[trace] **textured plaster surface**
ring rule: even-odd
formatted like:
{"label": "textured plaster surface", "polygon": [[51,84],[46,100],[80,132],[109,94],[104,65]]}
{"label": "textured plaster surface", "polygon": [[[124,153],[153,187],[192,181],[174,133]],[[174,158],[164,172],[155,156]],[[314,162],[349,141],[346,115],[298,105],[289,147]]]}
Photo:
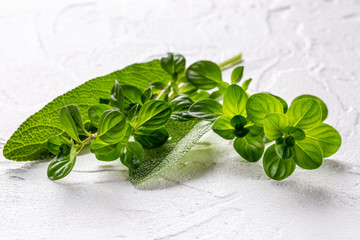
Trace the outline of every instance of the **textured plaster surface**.
{"label": "textured plaster surface", "polygon": [[[269,180],[263,171],[261,163],[247,163],[236,154],[231,144],[210,133],[206,134],[191,152],[176,166],[146,185],[135,187],[129,182],[127,173],[120,163],[101,163],[88,153],[80,156],[73,172],[65,179],[55,183],[48,180],[46,174],[47,162],[17,163],[0,157],[0,239],[279,239],[360,239],[360,233],[360,49],[360,1],[316,1],[312,0],[286,1],[228,1],[154,1],[91,1],[31,1],[1,0],[0,5],[0,142],[2,146],[20,123],[55,97],[91,78],[109,73],[132,63],[149,60],[168,51],[184,53],[189,63],[201,59],[208,59],[219,62],[240,52],[245,56],[246,76],[254,79],[249,91],[270,91],[291,101],[293,97],[304,93],[315,94],[325,100],[330,109],[327,122],[338,129],[344,141],[340,150],[315,171],[296,170],[290,178],[281,182]],[[229,79],[229,72],[224,72],[225,79]]]}

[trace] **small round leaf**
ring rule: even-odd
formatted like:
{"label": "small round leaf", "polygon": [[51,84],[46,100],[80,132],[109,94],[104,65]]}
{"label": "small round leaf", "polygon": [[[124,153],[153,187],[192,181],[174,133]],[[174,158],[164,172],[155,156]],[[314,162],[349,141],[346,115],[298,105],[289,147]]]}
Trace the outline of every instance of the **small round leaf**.
{"label": "small round leaf", "polygon": [[213,125],[212,128],[213,131],[223,138],[229,140],[231,140],[235,138],[234,128],[231,124],[231,119],[227,116],[222,116],[217,119],[216,120]]}
{"label": "small round leaf", "polygon": [[222,76],[220,68],[218,65],[212,62],[208,61],[200,61],[193,63],[186,71],[186,75],[189,82],[197,88],[199,89],[208,90],[212,89],[216,87],[218,83],[222,81]]}
{"label": "small round leaf", "polygon": [[323,157],[322,156],[322,151],[318,143],[311,139],[307,138],[305,139],[296,141],[295,145],[295,149],[293,159],[298,166],[302,168],[312,170],[310,169],[315,169],[321,166]]}
{"label": "small round leaf", "polygon": [[189,111],[190,115],[196,118],[203,120],[213,121],[214,120],[221,115],[223,115],[223,112],[221,104],[217,101],[213,99],[204,99],[194,103],[189,109]]}
{"label": "small round leaf", "polygon": [[255,162],[259,160],[263,154],[265,145],[262,137],[261,136],[257,136],[253,137],[248,135],[242,138],[236,138],[233,145],[235,150],[246,160],[250,162]]}
{"label": "small round leaf", "polygon": [[290,125],[296,127],[303,129],[310,129],[316,126],[321,122],[322,110],[320,104],[316,101],[312,99],[308,98],[305,98],[300,100],[293,102],[288,110],[287,115],[288,116],[290,121]]}
{"label": "small round leaf", "polygon": [[146,102],[140,110],[138,116],[138,120],[136,125],[136,129],[138,129],[142,126],[151,129],[156,129],[161,127],[166,124],[166,123],[169,119],[172,113],[171,108],[167,102],[159,100],[151,100],[147,102]]}
{"label": "small round leaf", "polygon": [[264,132],[266,137],[270,140],[275,140],[283,136],[285,131],[285,129],[289,124],[289,120],[287,116],[285,114],[281,113],[270,113],[265,116],[264,121]]}
{"label": "small round leaf", "polygon": [[134,139],[138,142],[146,149],[151,149],[159,147],[166,143],[169,137],[169,133],[165,127],[164,127],[154,130],[145,128],[141,128],[137,131],[134,134]]}
{"label": "small round leaf", "polygon": [[222,109],[223,107],[223,112],[230,117],[232,117],[236,115],[246,115],[246,103],[248,99],[248,95],[246,93],[240,86],[233,84],[228,87],[224,95],[223,104]]}
{"label": "small round leaf", "polygon": [[275,151],[275,145],[273,145],[266,149],[263,159],[263,167],[268,177],[275,180],[282,180],[290,176],[294,171],[296,167],[296,165],[293,159],[280,159],[279,157]]}

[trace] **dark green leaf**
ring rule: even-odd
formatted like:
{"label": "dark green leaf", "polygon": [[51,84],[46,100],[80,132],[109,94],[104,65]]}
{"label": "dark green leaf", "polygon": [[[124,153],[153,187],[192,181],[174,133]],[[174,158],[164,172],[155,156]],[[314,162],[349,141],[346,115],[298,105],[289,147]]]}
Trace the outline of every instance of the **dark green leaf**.
{"label": "dark green leaf", "polygon": [[128,142],[124,148],[120,155],[120,159],[123,164],[130,169],[133,170],[137,169],[140,166],[144,159],[144,150],[142,146],[137,142]]}
{"label": "dark green leaf", "polygon": [[244,128],[247,123],[248,122],[246,118],[240,115],[237,115],[232,117],[230,122],[231,126],[233,126],[235,129],[240,130],[239,128]]}
{"label": "dark green leaf", "polygon": [[232,84],[239,83],[241,80],[243,76],[244,67],[242,66],[238,66],[240,67],[236,67],[232,72],[231,77],[231,82]]}
{"label": "dark green leaf", "polygon": [[73,168],[75,164],[76,160],[76,149],[73,143],[72,142],[71,150],[61,151],[50,163],[47,170],[47,174],[49,179],[52,180],[58,180],[63,178],[69,174]]}
{"label": "dark green leaf", "polygon": [[47,144],[49,151],[55,155],[57,155],[61,152],[60,147],[65,144],[66,145],[71,146],[69,139],[68,139],[61,135],[58,135],[50,137],[47,143]]}
{"label": "dark green leaf", "polygon": [[199,89],[208,90],[215,88],[218,84],[218,83],[222,81],[222,76],[220,68],[218,65],[212,62],[208,61],[198,61],[191,65],[186,71],[186,75],[189,82],[197,88]]}
{"label": "dark green leaf", "polygon": [[151,149],[159,147],[165,144],[169,137],[169,133],[165,127],[164,127],[154,130],[145,128],[141,128],[134,133],[134,139],[141,144],[143,148],[147,149]]}
{"label": "dark green leaf", "polygon": [[180,89],[180,93],[187,94],[189,95],[195,93],[197,90],[197,88],[193,85],[191,83],[187,83],[182,87]]}
{"label": "dark green leaf", "polygon": [[171,119],[173,119],[173,120],[182,122],[192,120],[195,118],[187,111],[183,111],[185,112],[178,112],[174,113],[171,115]]}
{"label": "dark green leaf", "polygon": [[222,108],[224,113],[230,117],[232,117],[236,115],[246,115],[246,103],[248,99],[248,95],[246,93],[240,86],[234,84],[230,86],[229,86],[226,91],[224,95],[223,104]]}
{"label": "dark green leaf", "polygon": [[153,94],[152,92],[152,88],[150,87],[146,89],[143,93],[141,97],[142,102],[143,104],[151,99]]}
{"label": "dark green leaf", "polygon": [[317,97],[312,95],[306,94],[302,95],[301,95],[295,98],[292,102],[293,104],[296,101],[303,99],[308,98],[312,99],[316,101],[320,104],[322,112],[322,116],[321,121],[322,122],[327,118],[328,114],[328,109],[325,103],[324,102],[324,101]]}
{"label": "dark green leaf", "polygon": [[217,118],[212,127],[212,130],[224,139],[231,140],[235,138],[234,128],[230,123],[231,119],[227,116],[222,116],[218,118]]}
{"label": "dark green leaf", "polygon": [[120,110],[121,111],[123,111],[124,101],[124,97],[122,89],[118,82],[119,81],[115,81],[114,85],[111,91],[110,100],[110,104],[114,107]]}
{"label": "dark green leaf", "polygon": [[190,98],[190,97],[184,94],[181,94],[177,95],[171,100],[169,104],[171,108],[173,113],[178,112],[188,111],[189,107],[193,104],[193,102]]}
{"label": "dark green leaf", "polygon": [[99,121],[100,116],[107,110],[113,109],[112,108],[112,107],[108,105],[104,104],[98,104],[96,105],[92,105],[88,110],[88,116],[92,124],[96,127],[98,127]]}
{"label": "dark green leaf", "polygon": [[76,141],[80,141],[79,136],[79,130],[85,130],[83,123],[83,121],[80,114],[79,109],[76,105],[69,105],[64,107],[63,107],[60,112],[60,121],[64,129],[70,137],[76,140]]}
{"label": "dark green leaf", "polygon": [[286,139],[281,138],[277,140],[275,146],[275,150],[277,154],[280,159],[289,159],[293,157],[294,155],[294,146],[295,142],[294,142],[291,144],[287,144],[287,143]]}
{"label": "dark green leaf", "polygon": [[125,116],[120,112],[115,110],[106,110],[101,116],[99,120],[99,126],[97,136],[99,138],[104,142],[110,144],[115,144],[121,142],[124,137],[125,137],[127,130],[127,125]]}
{"label": "dark green leaf", "polygon": [[105,161],[113,161],[119,158],[120,156],[120,152],[122,144],[120,143],[111,145],[106,143],[102,141],[98,138],[96,138],[91,142],[90,147],[90,151],[95,154],[95,155],[98,160]]}
{"label": "dark green leaf", "polygon": [[290,121],[290,125],[303,129],[310,129],[318,125],[321,121],[321,117],[322,111],[319,103],[316,101],[312,99],[308,98],[305,98],[300,100],[293,102],[288,110],[287,115],[288,116]]}
{"label": "dark green leaf", "polygon": [[270,113],[265,116],[264,121],[264,132],[266,137],[270,140],[275,140],[283,136],[285,132],[285,128],[289,125],[289,120],[287,116],[285,114],[281,113]]}
{"label": "dark green leaf", "polygon": [[257,136],[253,137],[253,136],[248,135],[242,138],[236,138],[233,145],[235,150],[246,160],[250,162],[255,162],[259,160],[263,154],[265,145],[261,136]]}
{"label": "dark green leaf", "polygon": [[288,159],[284,160],[279,158],[275,151],[275,145],[273,145],[266,149],[263,159],[263,167],[268,177],[275,180],[282,180],[290,176],[294,171],[296,167],[296,165],[293,159]]}
{"label": "dark green leaf", "polygon": [[170,117],[172,112],[170,107],[168,103],[164,101],[158,100],[151,100],[147,102],[146,102],[140,110],[139,114],[138,115],[138,120],[135,128],[138,129],[142,126],[151,129],[156,129],[161,127],[166,124]]}
{"label": "dark green leaf", "polygon": [[341,137],[339,133],[338,133],[336,129],[329,125],[324,123],[320,123],[319,125],[314,128],[305,131],[307,139],[308,138],[314,140],[318,143],[322,150],[323,156],[325,158],[330,156],[336,153],[340,147],[341,145]]}
{"label": "dark green leaf", "polygon": [[272,96],[268,94],[264,93],[259,93],[252,95],[248,100],[246,106],[247,117],[256,125],[262,127],[263,125],[265,116],[270,113],[283,113],[283,106],[279,100]]}
{"label": "dark green leaf", "polygon": [[322,162],[322,151],[318,143],[315,141],[311,139],[305,138],[307,139],[296,141],[295,146],[295,150],[293,159],[298,166],[302,168],[312,170],[310,169],[315,169],[321,166]]}
{"label": "dark green leaf", "polygon": [[303,140],[305,137],[305,132],[301,129],[296,127],[288,126],[285,129],[285,133],[293,137],[297,140]]}
{"label": "dark green leaf", "polygon": [[178,54],[168,53],[168,56],[160,59],[161,66],[165,71],[172,75],[176,74],[177,75],[183,72],[184,72],[186,63],[185,59],[182,55]]}
{"label": "dark green leaf", "polygon": [[189,109],[189,113],[194,117],[203,120],[213,121],[214,120],[221,115],[223,115],[222,107],[220,103],[213,99],[205,99],[197,102],[192,105]]}
{"label": "dark green leaf", "polygon": [[259,136],[259,135],[263,136],[264,134],[264,132],[263,128],[255,125],[250,125],[252,126],[247,126],[247,129],[249,129],[249,135],[254,136]]}
{"label": "dark green leaf", "polygon": [[127,118],[129,122],[135,122],[137,118],[137,116],[139,112],[141,107],[140,104],[135,104],[130,110],[128,114]]}

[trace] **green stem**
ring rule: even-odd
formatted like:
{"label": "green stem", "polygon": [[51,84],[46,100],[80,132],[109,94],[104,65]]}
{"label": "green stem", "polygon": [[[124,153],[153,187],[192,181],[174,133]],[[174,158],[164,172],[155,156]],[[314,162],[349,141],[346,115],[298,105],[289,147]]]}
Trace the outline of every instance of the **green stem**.
{"label": "green stem", "polygon": [[218,64],[220,68],[222,71],[232,67],[240,63],[241,61],[242,63],[242,54],[239,54],[235,56],[219,64]]}

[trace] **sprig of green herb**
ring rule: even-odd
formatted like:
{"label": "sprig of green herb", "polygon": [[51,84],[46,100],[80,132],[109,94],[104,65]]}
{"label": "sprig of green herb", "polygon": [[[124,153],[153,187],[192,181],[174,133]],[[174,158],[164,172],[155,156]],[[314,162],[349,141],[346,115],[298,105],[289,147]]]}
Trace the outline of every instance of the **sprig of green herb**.
{"label": "sprig of green herb", "polygon": [[[235,67],[231,75],[231,85],[223,81],[221,70],[241,62],[241,54],[219,65],[209,61],[199,61],[192,64],[186,69],[186,60],[182,55],[170,53],[159,61],[162,70],[168,77],[159,82],[156,77],[152,78],[147,76],[149,80],[147,85],[135,86],[122,82],[120,78],[115,81],[108,96],[101,95],[97,102],[88,106],[86,116],[82,109],[73,104],[63,106],[59,112],[60,131],[56,135],[48,137],[47,144],[48,150],[55,155],[48,168],[48,177],[52,180],[58,180],[68,175],[75,165],[76,157],[86,145],[90,145],[90,150],[100,161],[114,161],[119,160],[133,173],[150,164],[147,153],[153,149],[160,149],[168,142],[169,138],[178,139],[173,133],[173,122],[190,123],[186,129],[190,129],[199,121],[207,121],[211,123],[213,131],[224,139],[233,141],[234,148],[239,155],[249,162],[257,162],[263,157],[264,172],[272,179],[281,180],[291,175],[297,165],[305,169],[314,169],[320,166],[324,157],[329,157],[337,151],[341,144],[341,136],[332,126],[323,123],[328,113],[325,103],[320,99],[311,95],[302,95],[294,99],[289,108],[283,99],[270,93],[258,93],[251,95],[247,91],[252,79],[245,80],[240,87],[244,71],[244,66]],[[16,151],[8,147],[4,154]],[[275,142],[265,150],[265,144]],[[182,152],[188,151],[189,147],[185,147]],[[157,75],[150,71],[151,76]]]}

